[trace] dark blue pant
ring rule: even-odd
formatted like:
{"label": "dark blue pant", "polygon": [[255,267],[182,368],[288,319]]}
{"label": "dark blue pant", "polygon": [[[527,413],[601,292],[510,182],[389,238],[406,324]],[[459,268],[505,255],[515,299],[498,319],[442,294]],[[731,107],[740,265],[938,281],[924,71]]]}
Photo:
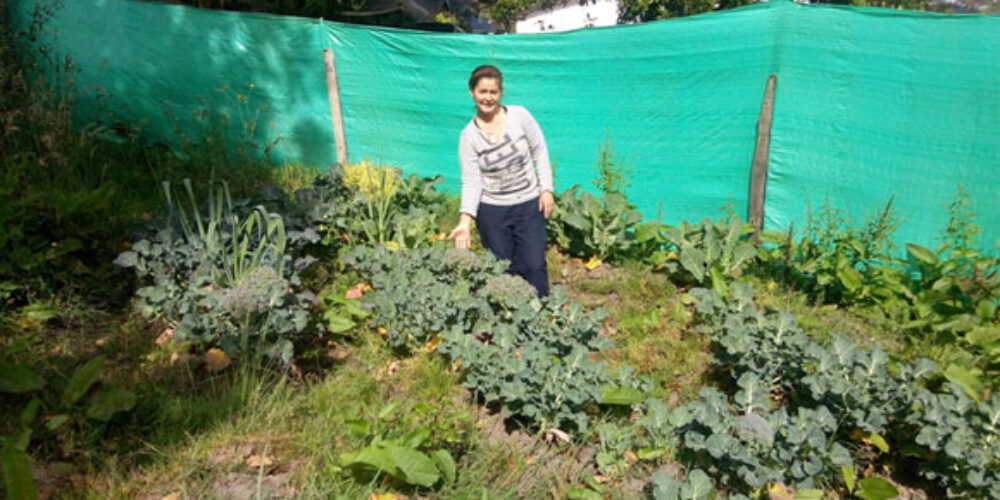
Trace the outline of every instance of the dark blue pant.
{"label": "dark blue pant", "polygon": [[534,287],[540,296],[547,296],[549,292],[546,269],[545,252],[547,240],[544,215],[538,209],[538,198],[533,199],[513,206],[499,206],[480,203],[476,223],[484,247],[488,249],[499,259],[505,259],[511,262],[509,271],[522,277]]}

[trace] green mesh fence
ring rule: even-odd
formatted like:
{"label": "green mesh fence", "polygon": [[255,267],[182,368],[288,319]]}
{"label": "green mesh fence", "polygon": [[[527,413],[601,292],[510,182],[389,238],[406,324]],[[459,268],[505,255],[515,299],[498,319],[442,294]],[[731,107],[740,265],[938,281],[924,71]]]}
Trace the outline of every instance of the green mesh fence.
{"label": "green mesh fence", "polygon": [[[232,13],[120,0],[65,0],[43,25],[50,54],[68,53],[79,69],[77,81],[84,94],[82,115],[142,124],[150,138],[176,148],[183,139],[222,126],[233,144],[250,144],[276,161],[326,165],[335,159],[322,49],[333,48],[336,58],[350,162],[369,158],[424,175],[444,174],[449,189],[458,187],[457,136],[474,111],[467,90],[468,73],[478,64],[495,63],[505,74],[505,102],[528,106],[544,130],[556,168],[557,191],[578,183],[590,188],[599,144],[608,136],[618,156],[633,164],[629,196],[649,218],[661,213],[666,223],[717,215],[727,200],[746,208],[757,120],[768,74],[778,75],[765,212],[766,228],[802,227],[806,209],[828,202],[856,217],[875,211],[891,197],[905,221],[896,238],[932,246],[948,218],[944,207],[963,183],[975,200],[983,248],[992,249],[1000,237],[1000,24],[998,16],[949,16],[882,9],[800,5],[781,0],[718,13],[652,23],[554,34],[493,36],[431,33],[353,26],[312,19]],[[23,30],[31,23],[37,1],[11,0],[12,19]]]}

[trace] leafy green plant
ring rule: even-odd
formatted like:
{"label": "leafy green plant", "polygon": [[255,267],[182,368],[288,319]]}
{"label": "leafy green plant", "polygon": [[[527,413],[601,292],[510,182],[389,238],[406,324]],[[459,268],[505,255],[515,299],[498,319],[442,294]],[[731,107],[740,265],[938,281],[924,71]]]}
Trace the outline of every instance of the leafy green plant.
{"label": "leafy green plant", "polygon": [[417,349],[434,350],[450,358],[463,374],[463,384],[488,403],[498,404],[505,417],[516,416],[541,429],[552,427],[585,429],[588,423],[586,409],[601,403],[602,387],[627,385],[628,381],[612,379],[601,363],[590,358],[610,344],[600,333],[603,311],[584,311],[579,304],[570,302],[562,289],[556,288],[550,297],[539,299],[529,285],[521,279],[504,273],[507,265],[488,254],[476,254],[466,250],[419,249],[393,252],[383,247],[369,248],[359,247],[346,253],[343,259],[350,267],[369,277],[373,288],[364,298],[375,309],[372,325],[383,330],[389,344],[404,351]]}
{"label": "leafy green plant", "polygon": [[341,454],[338,460],[340,466],[362,476],[382,475],[391,477],[405,484],[428,488],[441,484],[448,484],[454,482],[456,477],[456,464],[451,454],[444,448],[430,449],[427,446],[431,433],[425,428],[419,427],[404,433],[397,432],[387,425],[389,419],[399,406],[393,403],[386,406],[371,420],[353,420],[348,422],[349,427],[357,433],[370,439],[370,443],[358,451]]}
{"label": "leafy green plant", "polygon": [[596,178],[592,181],[594,186],[603,194],[616,193],[624,194],[629,185],[629,179],[632,173],[633,165],[619,157],[614,150],[611,143],[610,134],[606,134],[598,149],[598,157],[596,162],[597,172]]}
{"label": "leafy green plant", "polygon": [[573,256],[611,261],[619,261],[630,255],[635,236],[631,231],[643,217],[621,192],[608,192],[599,198],[586,191],[580,192],[580,186],[574,186],[558,195],[556,202],[558,208],[548,220],[547,227],[555,242]]}
{"label": "leafy green plant", "polygon": [[384,329],[389,346],[404,352],[420,348],[435,339],[448,329],[455,329],[462,332],[481,331],[490,327],[495,315],[481,292],[492,278],[503,276],[507,263],[496,260],[490,253],[475,253],[467,250],[426,248],[394,252],[381,245],[380,247],[357,247],[344,254],[342,261],[369,278],[373,291],[365,296],[364,301],[379,312],[372,319],[372,327]]}
{"label": "leafy green plant", "polygon": [[441,177],[429,179],[411,175],[404,179],[398,169],[386,166],[378,166],[367,160],[357,164],[338,167],[340,174],[332,177],[339,207],[331,224],[324,224],[321,230],[335,232],[347,245],[366,244],[382,244],[395,248],[415,248],[429,245],[434,235],[438,233],[438,218],[447,204],[443,195],[436,192],[435,185],[441,182]]}
{"label": "leafy green plant", "polygon": [[[830,481],[838,470],[848,488],[861,498],[892,498],[894,487],[878,477],[867,477],[855,485],[853,460],[878,460],[867,449],[887,454],[900,449],[924,458],[921,467],[923,474],[954,493],[974,497],[992,497],[995,493],[998,466],[996,446],[1000,416],[1000,397],[977,404],[960,385],[948,382],[945,394],[930,390],[940,377],[936,365],[925,359],[913,363],[891,362],[880,349],[861,349],[841,336],[822,344],[806,339],[792,317],[780,312],[761,312],[753,305],[751,292],[746,285],[733,286],[731,300],[723,300],[714,292],[702,289],[690,292],[696,303],[696,319],[712,337],[717,359],[740,388],[731,396],[706,388],[699,399],[670,414],[671,423],[682,424],[682,446],[689,463],[709,471],[724,485],[743,492],[760,484],[780,482],[811,488],[814,481]],[[761,451],[753,443],[768,445]],[[890,440],[899,441],[890,449]]]}
{"label": "leafy green plant", "polygon": [[175,340],[191,340],[203,345],[217,345],[229,353],[259,351],[284,363],[290,362],[293,352],[293,341],[308,327],[311,302],[307,295],[294,289],[300,285],[296,266],[286,266],[292,259],[286,252],[286,237],[282,217],[257,205],[244,216],[238,212],[224,185],[209,196],[205,215],[200,211],[190,183],[185,181],[190,207],[185,209],[172,195],[169,185],[165,185],[168,209],[166,224],[148,239],[140,240],[115,260],[116,264],[134,270],[144,285],[136,291],[136,307],[144,317],[165,321],[175,328]]}
{"label": "leafy green plant", "polygon": [[[0,465],[3,469],[5,486],[8,497],[14,499],[29,499],[37,497],[37,489],[32,477],[27,451],[33,435],[40,433],[69,433],[80,428],[88,421],[108,422],[117,414],[130,411],[135,406],[136,398],[134,393],[122,387],[106,385],[94,390],[99,383],[105,361],[102,355],[89,360],[76,369],[59,390],[52,388],[46,391],[47,381],[26,367],[6,362],[0,362],[0,393],[15,394],[41,394],[33,397],[21,410],[18,420],[19,429],[15,435],[0,437]],[[80,404],[88,394],[92,394],[85,408]]]}
{"label": "leafy green plant", "polygon": [[1000,300],[1000,259],[980,254],[976,240],[980,230],[974,222],[975,216],[970,195],[959,185],[955,201],[948,207],[949,221],[941,236],[942,241],[935,252],[912,242],[906,246],[910,262],[917,276],[910,284],[913,294],[912,320],[905,326],[910,330],[931,332],[941,336],[941,341],[950,342],[962,337],[970,348],[980,350],[994,362],[1000,361],[1000,343],[996,334],[983,329],[1000,322],[1000,312],[997,305]]}
{"label": "leafy green plant", "polygon": [[354,328],[358,322],[371,316],[370,312],[364,309],[359,300],[345,297],[345,290],[341,287],[332,285],[323,289],[318,297],[322,310],[322,318],[328,331],[332,333],[344,333]]}
{"label": "leafy green plant", "polygon": [[[784,407],[774,411],[739,402],[739,393],[734,399],[738,413],[734,413],[726,396],[712,389],[703,389],[699,400],[680,407],[674,417],[682,436],[682,455],[687,463],[704,468],[726,486],[747,493],[766,484],[789,484],[811,489],[818,477],[830,476],[842,466],[852,464],[850,452],[836,440],[837,420],[824,406],[814,410],[800,406],[794,413],[788,413]],[[753,385],[748,379],[744,386]]]}
{"label": "leafy green plant", "polygon": [[628,200],[626,193],[632,170],[631,164],[619,157],[612,147],[610,135],[606,135],[598,149],[595,178],[592,182],[600,196],[596,196],[576,185],[559,194],[556,200],[556,209],[547,222],[547,230],[557,244],[571,255],[582,258],[619,262],[634,255],[636,235],[632,233],[643,217]]}
{"label": "leafy green plant", "polygon": [[920,390],[915,399],[916,410],[908,416],[907,423],[917,431],[915,442],[928,459],[922,463],[921,474],[942,484],[950,495],[968,498],[1000,498],[1000,418],[1000,395],[994,394],[990,400],[978,403],[969,398],[960,386],[949,383],[945,393],[934,393],[927,390]]}
{"label": "leafy green plant", "polygon": [[676,249],[677,271],[683,281],[699,285],[710,284],[720,294],[726,294],[728,283],[740,276],[744,267],[756,257],[757,251],[755,246],[747,237],[753,230],[752,226],[737,218],[725,219],[715,222],[707,218],[695,225],[682,221],[679,226],[664,229],[667,239]]}
{"label": "leafy green plant", "polygon": [[657,471],[652,477],[652,493],[654,500],[703,500],[716,498],[716,491],[708,475],[702,469],[695,469],[690,472],[685,480],[681,481],[673,478],[662,471]]}
{"label": "leafy green plant", "polygon": [[[133,181],[148,181],[148,169],[163,156],[140,142],[134,130],[122,130],[117,142],[105,140],[112,130],[100,123],[80,123],[74,116],[79,92],[75,81],[78,71],[73,59],[35,42],[48,30],[45,25],[55,8],[49,4],[35,5],[31,24],[22,31],[10,26],[6,10],[0,20],[0,105],[0,201],[0,285],[8,289],[9,296],[0,306],[0,310],[16,309],[54,297],[74,296],[94,304],[114,303],[128,297],[127,282],[109,260],[120,251],[120,236],[149,204],[145,199],[156,193],[142,185],[132,187]],[[98,103],[98,113],[105,109],[103,103]]]}
{"label": "leafy green plant", "polygon": [[768,272],[783,279],[793,287],[803,290],[820,303],[874,304],[888,314],[898,314],[909,294],[899,262],[893,255],[894,247],[892,237],[902,221],[893,213],[893,198],[882,209],[865,219],[860,226],[855,226],[853,220],[828,202],[824,203],[817,214],[809,210],[803,237],[797,243],[792,237],[790,229],[788,234],[764,232],[761,239],[767,244],[775,245],[778,251],[762,252]]}

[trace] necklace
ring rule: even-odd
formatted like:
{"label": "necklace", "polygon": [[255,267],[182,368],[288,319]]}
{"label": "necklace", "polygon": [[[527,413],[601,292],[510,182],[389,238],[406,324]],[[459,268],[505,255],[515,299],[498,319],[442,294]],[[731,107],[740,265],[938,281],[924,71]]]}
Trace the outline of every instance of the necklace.
{"label": "necklace", "polygon": [[496,118],[490,123],[483,122],[478,116],[475,120],[477,126],[489,143],[496,143],[501,139],[503,130],[503,125],[506,117],[504,112],[504,114]]}

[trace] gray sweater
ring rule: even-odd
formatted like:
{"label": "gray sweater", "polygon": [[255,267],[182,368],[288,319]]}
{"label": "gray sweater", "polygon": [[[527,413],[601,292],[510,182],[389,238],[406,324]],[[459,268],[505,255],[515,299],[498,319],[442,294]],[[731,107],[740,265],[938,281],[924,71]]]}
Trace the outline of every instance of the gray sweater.
{"label": "gray sweater", "polygon": [[539,196],[542,191],[553,191],[552,172],[546,144],[541,130],[532,115],[522,106],[509,105],[505,107],[507,113],[500,141],[491,144],[477,126],[474,117],[460,134],[459,147],[459,157],[462,179],[462,187],[460,212],[476,217],[480,202],[492,205],[515,205]]}

